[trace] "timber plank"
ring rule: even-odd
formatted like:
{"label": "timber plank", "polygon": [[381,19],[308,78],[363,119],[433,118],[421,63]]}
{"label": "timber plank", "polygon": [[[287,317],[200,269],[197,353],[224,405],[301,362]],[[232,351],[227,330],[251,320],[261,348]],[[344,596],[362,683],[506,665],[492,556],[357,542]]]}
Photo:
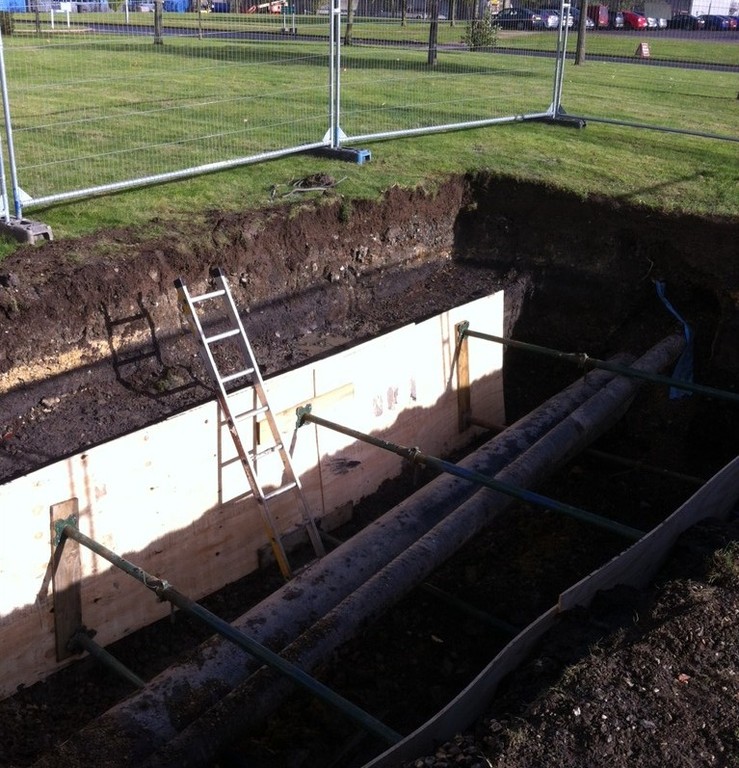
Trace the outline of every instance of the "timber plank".
{"label": "timber plank", "polygon": [[75,654],[70,649],[72,639],[82,626],[80,545],[74,540],[59,536],[58,526],[68,521],[76,526],[79,517],[78,510],[78,500],[73,498],[50,506],[50,536],[52,551],[52,578],[54,602],[54,620],[57,661],[62,661]]}
{"label": "timber plank", "polygon": [[[78,499],[79,530],[152,574],[165,578],[195,600],[255,570],[267,538],[243,472],[214,400],[146,428],[79,453],[0,486],[0,510],[12,517],[13,534],[0,541],[0,698],[12,694],[18,685],[29,685],[71,662],[58,660],[54,620],[52,573],[49,554],[49,509],[61,499]],[[494,333],[502,333],[503,296],[501,292],[264,381],[271,405],[311,510],[317,519],[347,508],[404,468],[401,457],[309,425],[296,429],[295,407],[311,403],[317,415],[438,455],[469,441],[471,432],[459,435],[454,364],[456,322],[467,320]],[[96,642],[104,646],[166,615],[170,608],[149,595],[142,600],[142,587],[84,547],[78,552],[82,622],[96,631]],[[501,353],[494,346],[470,344],[470,384],[475,406],[502,415]],[[303,523],[298,506],[286,496],[273,503],[280,533],[290,532]],[[277,467],[265,463],[266,485],[280,486],[281,461]],[[243,389],[244,402],[254,397],[250,388]]]}

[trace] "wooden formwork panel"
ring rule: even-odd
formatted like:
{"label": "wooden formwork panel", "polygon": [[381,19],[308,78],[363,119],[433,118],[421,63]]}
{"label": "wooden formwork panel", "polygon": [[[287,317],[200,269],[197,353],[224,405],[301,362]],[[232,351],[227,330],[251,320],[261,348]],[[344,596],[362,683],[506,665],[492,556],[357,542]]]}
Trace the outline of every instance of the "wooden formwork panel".
{"label": "wooden formwork panel", "polygon": [[[70,661],[59,660],[55,643],[51,517],[75,498],[80,531],[196,600],[255,570],[268,538],[215,400],[121,438],[105,443],[0,486],[0,509],[8,534],[0,543],[0,698],[13,694],[18,685],[31,685]],[[314,516],[321,519],[375,491],[382,481],[398,474],[403,465],[400,457],[311,424],[296,428],[296,408],[310,404],[316,415],[406,446],[417,446],[427,454],[441,455],[470,441],[470,430],[460,432],[455,371],[456,323],[467,320],[474,327],[501,336],[503,327],[503,296],[500,292],[265,381],[268,397]],[[95,641],[104,646],[166,615],[170,609],[143,586],[82,546],[79,553],[80,596],[83,625],[96,631]],[[494,422],[503,423],[502,347],[477,341],[469,356],[469,375],[474,412]],[[272,510],[281,533],[300,527],[301,516],[289,493]],[[281,465],[259,465],[259,479],[266,487],[279,485]],[[272,435],[258,424],[257,438],[265,447]],[[245,411],[254,394],[248,387],[243,393]]]}

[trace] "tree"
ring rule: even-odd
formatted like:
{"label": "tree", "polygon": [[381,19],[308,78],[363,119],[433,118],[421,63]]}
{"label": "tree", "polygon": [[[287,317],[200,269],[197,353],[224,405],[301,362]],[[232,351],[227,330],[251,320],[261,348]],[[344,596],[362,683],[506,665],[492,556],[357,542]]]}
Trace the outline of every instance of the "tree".
{"label": "tree", "polygon": [[574,64],[577,65],[584,63],[585,59],[586,24],[587,18],[587,0],[581,0],[580,5],[580,12],[578,22],[578,32],[576,46],[576,52]]}
{"label": "tree", "polygon": [[0,31],[3,36],[9,36],[13,34],[14,30],[14,19],[12,13],[8,11],[0,11]]}
{"label": "tree", "polygon": [[494,48],[497,44],[499,27],[489,7],[487,5],[484,10],[481,18],[473,18],[468,25],[462,40],[470,50],[476,50],[486,48]]}
{"label": "tree", "polygon": [[347,21],[344,40],[344,44],[347,46],[352,46],[352,40],[353,24],[355,13],[355,9],[354,0],[347,0]]}
{"label": "tree", "polygon": [[438,25],[439,5],[438,0],[431,0],[431,5],[430,9],[431,21],[429,28],[429,40],[428,57],[427,61],[430,66],[435,66],[437,59]]}

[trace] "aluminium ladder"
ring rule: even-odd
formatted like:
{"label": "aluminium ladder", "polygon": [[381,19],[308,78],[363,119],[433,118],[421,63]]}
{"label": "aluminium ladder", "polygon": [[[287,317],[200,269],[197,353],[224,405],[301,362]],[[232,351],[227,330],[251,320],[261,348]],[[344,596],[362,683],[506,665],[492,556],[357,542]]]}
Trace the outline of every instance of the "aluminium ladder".
{"label": "aluminium ladder", "polygon": [[[284,444],[265,392],[264,383],[223,271],[219,268],[213,268],[210,273],[216,285],[216,290],[197,296],[191,296],[183,280],[179,277],[175,282],[181,310],[198,342],[202,358],[209,373],[217,385],[217,397],[240,461],[260,510],[263,522],[277,562],[284,577],[290,580],[292,572],[278,531],[269,507],[269,502],[291,492],[297,500],[308,535],[317,557],[325,555],[325,549],[306,501],[300,481],[294,470],[288,450]],[[230,326],[228,330],[208,336],[202,326],[196,307],[210,301],[220,299],[225,306]],[[283,467],[283,485],[265,493],[257,474],[257,459],[276,452],[280,455]],[[275,444],[258,452],[255,438],[253,451],[246,449],[241,429],[244,423],[250,424],[254,435],[258,434],[257,418],[262,415],[269,427]],[[219,344],[229,339],[236,343],[240,359],[235,370],[225,373],[220,372],[214,351]],[[255,407],[242,413],[234,414],[232,409],[233,395],[248,383],[253,386]],[[229,392],[225,386],[239,380],[238,388]]]}

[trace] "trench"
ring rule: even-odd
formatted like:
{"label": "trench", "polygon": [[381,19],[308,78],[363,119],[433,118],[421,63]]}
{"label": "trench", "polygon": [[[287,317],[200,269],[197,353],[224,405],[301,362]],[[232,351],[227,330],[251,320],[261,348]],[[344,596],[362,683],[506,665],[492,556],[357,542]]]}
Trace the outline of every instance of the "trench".
{"label": "trench", "polygon": [[[400,594],[408,589],[383,572],[353,593],[343,604],[308,633],[308,650],[315,637],[331,636],[330,650],[313,657],[290,646],[282,653],[305,669],[315,671],[333,688],[409,732],[450,698],[509,639],[510,633],[524,625],[562,589],[597,565],[600,559],[617,554],[624,545],[620,538],[561,520],[532,508],[520,508],[506,516],[500,510],[491,514],[491,498],[482,500],[482,520],[476,525],[467,520],[461,525],[466,535],[455,543],[450,532],[435,535],[450,545],[441,568],[429,569],[430,551],[422,538],[411,548],[410,544],[421,532],[412,530],[408,552],[420,545],[420,554],[415,556],[427,580],[389,611],[385,602],[397,600],[381,592],[389,590]],[[360,766],[379,752],[382,745],[349,723],[337,723],[337,713],[301,693],[291,695],[283,680],[271,680],[254,676],[140,764],[149,766],[310,765]],[[650,515],[631,520],[634,525],[653,525],[695,487],[695,477],[684,477],[676,490],[674,476],[664,479],[663,499],[649,498]],[[491,577],[509,586],[524,574],[529,587],[536,583],[535,599],[530,601],[519,584],[515,591],[518,602],[513,612],[484,592]],[[402,502],[414,519],[438,493],[430,482],[425,499],[421,490]],[[610,488],[613,475],[596,456],[591,459],[588,483],[602,482],[598,494],[605,492],[604,471]],[[521,421],[550,427],[555,419],[536,410]],[[375,605],[371,626],[361,612],[362,590]],[[608,377],[590,375],[587,394],[592,398]],[[274,621],[274,594],[264,602],[263,615]],[[552,454],[541,460],[541,474],[551,475]],[[555,477],[547,485],[558,493],[568,481]],[[578,474],[583,458],[575,448],[575,466],[565,472]],[[480,466],[479,450],[460,464]],[[396,665],[402,660],[417,667],[412,676]],[[499,476],[521,477],[510,464]],[[539,554],[518,550],[521,538]],[[358,625],[365,628],[365,639],[352,639]],[[247,723],[256,723],[246,741],[241,734]],[[316,577],[323,587],[335,591],[325,576]],[[352,557],[344,554],[345,568],[352,572]],[[554,540],[558,557],[544,550]],[[385,524],[384,534],[395,541],[393,530]],[[389,706],[390,692],[403,701]],[[343,635],[337,627],[350,618]],[[339,536],[351,536],[352,530],[339,531]],[[443,653],[434,653],[434,644],[443,647]],[[580,448],[590,443],[590,436],[583,438]],[[62,751],[62,761],[68,764],[70,756]],[[569,560],[574,556],[580,560],[576,568]],[[670,360],[680,346],[678,336]],[[494,516],[497,525],[485,531]],[[250,626],[259,626],[258,612]],[[461,643],[459,621],[465,624]],[[533,441],[524,428],[525,443]],[[338,657],[328,664],[327,653]],[[456,551],[463,541],[469,542],[460,552]],[[609,514],[616,499],[609,498]],[[399,680],[405,688],[398,694]],[[594,495],[585,497],[593,505]],[[592,550],[584,560],[584,549]],[[563,442],[555,435],[554,444]]]}
{"label": "trench", "polygon": [[[334,652],[338,664],[319,663],[316,674],[330,686],[406,734],[436,712],[508,639],[501,627],[522,627],[550,606],[557,593],[617,551],[622,544],[606,534],[523,504],[499,514],[492,530],[483,529],[428,577],[427,588],[413,591]],[[735,360],[719,351],[731,348],[734,317],[730,310],[731,285],[712,283],[705,268],[698,274],[658,227],[644,241],[618,228],[609,233],[610,255],[579,265],[574,257],[553,253],[543,238],[533,247],[522,244],[531,235],[499,212],[465,223],[466,213],[458,218],[459,272],[444,266],[445,285],[480,274],[512,286],[507,332],[512,336],[601,356],[643,350],[645,340],[655,341],[675,329],[675,320],[655,301],[650,264],[671,269],[671,297],[697,328],[696,379],[718,386],[736,386]],[[652,527],[674,510],[694,489],[691,478],[707,478],[736,455],[736,413],[721,402],[696,398],[671,400],[661,388],[642,386],[624,416],[597,439],[596,451],[577,453],[542,483],[540,491],[639,528]],[[241,733],[219,743],[211,765],[300,766],[360,766],[379,752],[379,745],[304,694],[293,694],[245,739]],[[571,366],[510,349],[505,354],[507,422],[516,422],[576,379]],[[136,670],[155,646],[172,662],[178,633],[189,635],[192,643],[204,639],[203,632],[178,615],[174,627],[167,622],[119,642],[112,651]],[[356,509],[351,524],[335,533],[341,539],[356,535],[417,488],[419,482],[432,482],[434,472],[410,469]],[[209,598],[215,612],[237,617],[262,591],[271,594],[280,577],[268,571]],[[89,663],[75,673],[89,692],[101,679],[114,688],[120,683]],[[404,286],[425,285],[433,269],[427,265],[405,271]],[[621,257],[628,275],[616,286],[612,265]],[[492,620],[492,626],[473,614],[475,610]],[[647,471],[648,464],[674,474]],[[619,459],[634,459],[635,465],[618,464]],[[413,296],[423,303],[423,290]]]}
{"label": "trench", "polygon": [[[433,714],[478,672],[516,631],[528,623],[565,588],[624,547],[622,537],[527,505],[509,510],[510,503],[484,491],[476,501],[464,484],[441,475],[360,530],[337,532],[350,539],[316,567],[274,593],[234,623],[260,639],[277,632],[283,643],[300,623],[301,595],[307,594],[310,615],[320,616],[347,586],[338,584],[380,571],[362,585],[355,583],[343,601],[283,650],[282,654],[403,732],[409,732]],[[147,766],[324,765],[361,766],[378,754],[383,745],[309,696],[291,693],[286,681],[263,670],[245,680],[147,758],[139,753],[136,763]],[[578,381],[459,462],[459,467],[472,467],[526,484],[549,477],[544,486],[558,493],[583,472],[583,450],[615,424],[634,397],[639,386],[601,371]],[[634,472],[628,472],[628,492],[597,453],[590,460],[588,483],[598,485],[598,493],[584,496],[591,505],[607,493],[606,513],[649,528],[671,512],[696,486],[696,477],[662,476],[661,497],[651,496],[659,486],[646,483],[638,509],[633,509]],[[125,715],[126,702],[101,733],[82,729],[80,752],[69,752],[70,744],[38,766],[75,764],[74,754],[84,762],[114,738],[120,743],[130,716],[146,729],[158,718],[154,698],[147,702],[143,721],[135,706]],[[656,362],[634,366],[660,369],[677,358],[683,341],[678,334],[657,345]],[[175,686],[189,687],[185,662],[167,673]],[[572,414],[604,409],[599,418],[579,416],[571,425]],[[383,502],[371,501],[372,512],[358,510],[357,515],[382,513]],[[372,545],[373,531],[387,546]],[[424,535],[436,516],[442,521]],[[218,675],[230,673],[217,661]],[[564,466],[564,476],[554,472],[558,463]],[[443,519],[448,507],[459,509]],[[178,694],[167,705],[177,707]]]}

